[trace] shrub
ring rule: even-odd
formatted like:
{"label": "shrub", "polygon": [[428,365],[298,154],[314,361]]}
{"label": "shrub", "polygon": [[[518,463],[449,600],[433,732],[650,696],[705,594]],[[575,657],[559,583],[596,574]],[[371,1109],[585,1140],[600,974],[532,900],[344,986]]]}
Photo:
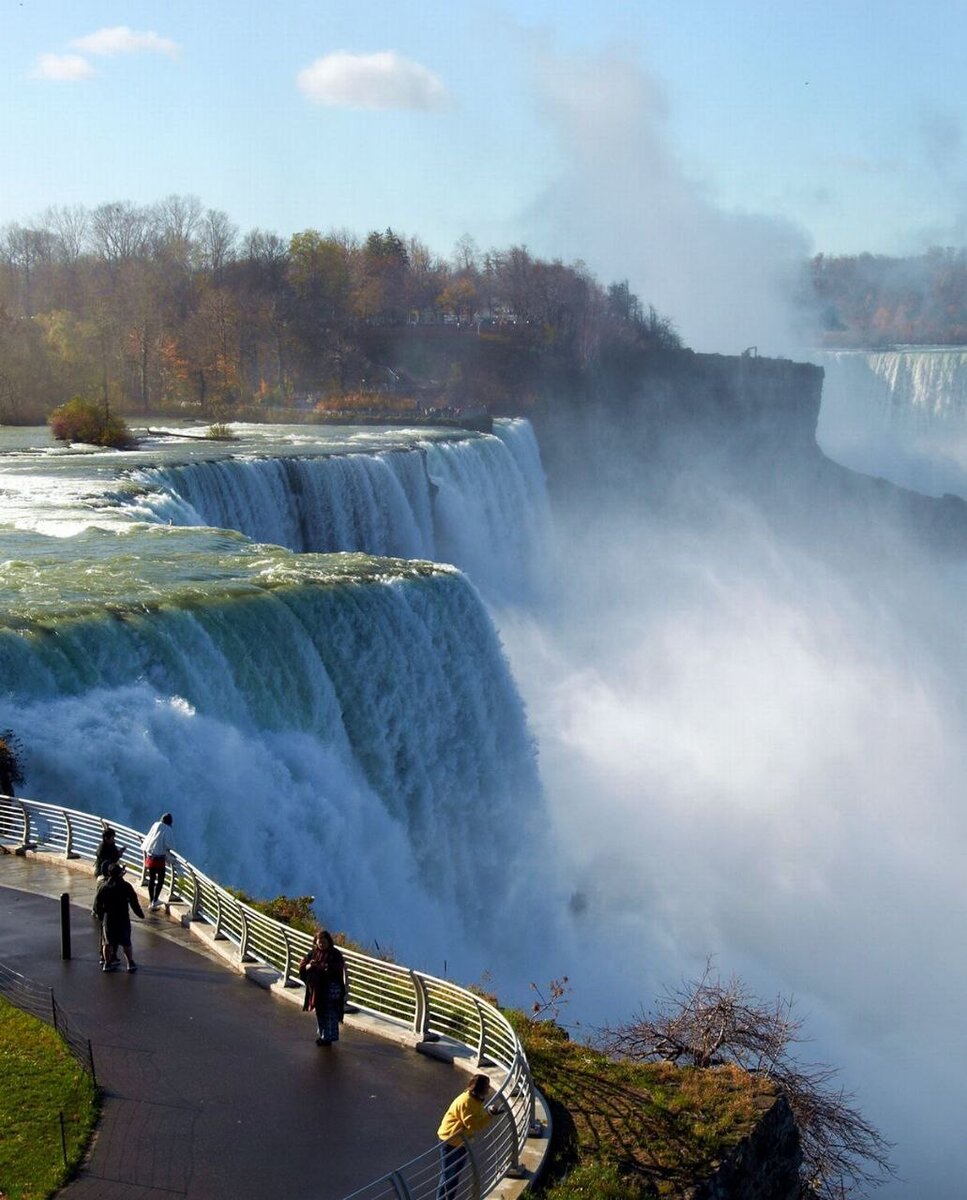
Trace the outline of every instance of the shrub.
{"label": "shrub", "polygon": [[48,416],[48,424],[55,439],[70,442],[79,442],[108,447],[125,448],[131,445],[133,440],[126,424],[122,418],[112,413],[108,407],[93,399],[77,396],[54,409]]}

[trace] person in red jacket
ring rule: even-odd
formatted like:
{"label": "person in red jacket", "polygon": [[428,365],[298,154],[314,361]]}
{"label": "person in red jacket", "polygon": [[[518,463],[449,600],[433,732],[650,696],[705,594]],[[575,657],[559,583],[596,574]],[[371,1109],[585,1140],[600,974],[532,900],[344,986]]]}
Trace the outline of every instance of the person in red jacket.
{"label": "person in red jacket", "polygon": [[485,1103],[490,1091],[490,1081],[487,1075],[479,1073],[471,1076],[466,1089],[449,1106],[437,1131],[441,1144],[441,1175],[437,1193],[437,1200],[452,1200],[456,1195],[461,1171],[468,1153],[467,1140],[486,1127],[500,1108],[499,1103],[487,1107]]}

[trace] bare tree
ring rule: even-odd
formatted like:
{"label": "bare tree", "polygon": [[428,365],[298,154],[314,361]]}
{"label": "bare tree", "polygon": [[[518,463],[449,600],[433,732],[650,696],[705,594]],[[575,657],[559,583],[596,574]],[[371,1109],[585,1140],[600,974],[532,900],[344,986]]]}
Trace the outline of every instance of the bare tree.
{"label": "bare tree", "polygon": [[44,211],[45,225],[53,231],[57,239],[58,256],[63,263],[76,264],[86,249],[90,222],[89,214],[86,208],[80,205],[72,206],[53,206]]}
{"label": "bare tree", "polygon": [[803,1155],[802,1177],[805,1190],[828,1200],[845,1200],[847,1196],[861,1195],[896,1175],[889,1156],[892,1146],[857,1109],[854,1096],[835,1083],[838,1072],[828,1065],[804,1062],[795,1056],[794,1047],[803,1044],[802,1019],[794,1015],[794,1000],[779,995],[771,1004],[754,995],[736,975],[724,981],[715,971],[710,958],[700,978],[666,990],[652,1012],[641,1012],[637,1020],[601,1031],[598,1039],[601,1049],[614,1057],[636,1061],[663,1061],[706,1068],[731,1062],[746,1070],[768,1074],[789,1103],[799,1128]]}
{"label": "bare tree", "polygon": [[224,211],[210,208],[205,213],[200,223],[200,235],[205,265],[216,278],[228,263],[234,259],[239,230]]}

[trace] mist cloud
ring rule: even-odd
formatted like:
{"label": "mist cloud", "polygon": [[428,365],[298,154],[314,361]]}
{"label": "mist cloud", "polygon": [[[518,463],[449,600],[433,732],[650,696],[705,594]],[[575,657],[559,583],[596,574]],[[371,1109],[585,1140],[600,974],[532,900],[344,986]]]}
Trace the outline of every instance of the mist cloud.
{"label": "mist cloud", "polygon": [[[693,465],[708,503],[700,519],[595,499],[558,512],[565,557],[554,576],[567,583],[549,613],[502,615],[500,628],[541,749],[542,771],[563,869],[547,886],[571,906],[574,942],[562,936],[546,975],[569,973],[583,1022],[624,1020],[714,954],[723,972],[738,971],[761,995],[792,994],[812,1040],[804,1057],[835,1064],[865,1115],[896,1143],[900,1174],[933,1200],[955,1200],[967,1162],[961,1136],[924,1114],[964,1111],[964,1079],[946,1066],[967,1056],[959,1000],[967,986],[967,965],[954,953],[967,912],[961,860],[967,825],[961,797],[967,770],[967,648],[960,633],[964,565],[919,558],[911,547],[893,563],[826,561],[792,537],[779,537],[759,510],[713,483],[697,445]],[[906,1183],[878,1194],[904,1196]]]}
{"label": "mist cloud", "polygon": [[754,344],[763,352],[784,352],[801,343],[800,318],[792,302],[801,267],[811,251],[806,233],[787,222],[757,214],[725,212],[705,185],[689,177],[670,141],[667,102],[658,84],[629,62],[615,55],[569,61],[542,48],[535,57],[536,84],[541,108],[562,149],[567,165],[527,214],[538,246],[567,247],[568,257],[581,258],[608,281],[626,279],[641,298],[672,318],[687,344],[699,350],[737,353]]}
{"label": "mist cloud", "polygon": [[353,54],[341,51],[321,57],[298,73],[297,86],[312,101],[325,106],[364,109],[394,109],[427,110],[439,109],[448,103],[448,93],[442,82],[426,68],[391,51],[368,54]]}

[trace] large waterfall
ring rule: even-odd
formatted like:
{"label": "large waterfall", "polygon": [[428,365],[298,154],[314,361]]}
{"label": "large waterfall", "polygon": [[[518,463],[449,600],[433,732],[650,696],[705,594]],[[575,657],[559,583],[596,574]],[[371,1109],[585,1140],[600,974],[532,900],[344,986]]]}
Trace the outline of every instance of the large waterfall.
{"label": "large waterfall", "polygon": [[832,457],[857,470],[882,475],[899,484],[939,495],[947,491],[967,497],[967,348],[914,348],[885,351],[830,351],[817,356],[826,373],[817,437],[822,447]]}
{"label": "large waterfall", "polygon": [[144,518],[179,525],[205,525],[239,530],[255,540],[282,545],[299,552],[363,551],[370,554],[420,558],[457,564],[491,595],[507,601],[529,593],[540,581],[540,558],[547,544],[548,516],[539,455],[529,423],[520,420],[496,422],[494,436],[420,442],[411,448],[375,453],[252,455],[139,470],[131,478],[144,489],[129,499]]}
{"label": "large waterfall", "polygon": [[[500,426],[500,437],[471,436],[354,453],[314,453],[303,435],[289,458],[284,446],[200,461],[179,447],[143,447],[132,470],[129,456],[20,453],[0,458],[0,472],[20,528],[0,532],[3,619],[0,625],[0,728],[13,728],[25,747],[26,794],[98,812],[143,828],[166,809],[175,812],[179,847],[222,879],[259,893],[312,893],[325,920],[388,939],[410,954],[450,953],[442,928],[453,921],[484,939],[496,928],[502,902],[468,880],[513,876],[541,804],[535,754],[516,689],[489,616],[464,573],[421,560],[432,554],[459,560],[505,596],[526,576],[545,507],[538,459],[528,426],[515,422]],[[293,553],[292,549],[374,550],[383,555]]]}

